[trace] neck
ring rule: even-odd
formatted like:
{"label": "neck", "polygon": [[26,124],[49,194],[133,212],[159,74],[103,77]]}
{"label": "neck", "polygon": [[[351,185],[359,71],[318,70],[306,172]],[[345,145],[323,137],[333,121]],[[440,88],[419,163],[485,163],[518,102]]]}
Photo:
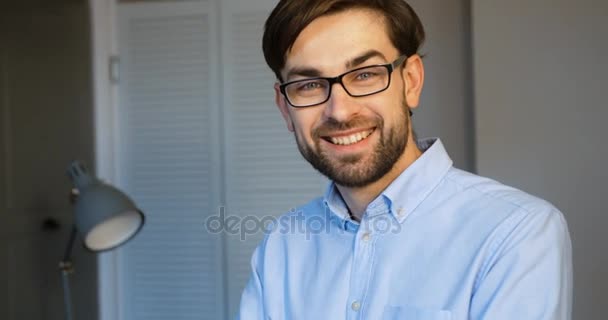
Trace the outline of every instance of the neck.
{"label": "neck", "polygon": [[392,183],[399,175],[417,159],[419,158],[422,153],[413,139],[413,134],[410,132],[404,152],[389,172],[377,181],[363,187],[352,188],[336,185],[351,214],[352,219],[360,221],[368,205],[372,201]]}

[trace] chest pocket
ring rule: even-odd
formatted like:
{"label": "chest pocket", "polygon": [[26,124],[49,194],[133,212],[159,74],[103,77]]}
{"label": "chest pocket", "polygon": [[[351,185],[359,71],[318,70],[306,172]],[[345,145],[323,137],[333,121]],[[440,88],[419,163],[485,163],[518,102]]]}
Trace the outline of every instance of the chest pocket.
{"label": "chest pocket", "polygon": [[451,320],[451,312],[446,310],[439,310],[425,309],[409,306],[405,306],[386,306],[383,311],[382,320]]}

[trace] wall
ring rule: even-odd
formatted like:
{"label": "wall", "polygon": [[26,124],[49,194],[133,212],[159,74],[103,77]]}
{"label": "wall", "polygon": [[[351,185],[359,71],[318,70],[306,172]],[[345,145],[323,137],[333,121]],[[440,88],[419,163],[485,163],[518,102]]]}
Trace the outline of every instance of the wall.
{"label": "wall", "polygon": [[476,0],[473,4],[474,61],[477,164],[479,172],[543,197],[552,202],[563,211],[569,224],[574,250],[574,319],[605,319],[605,297],[608,290],[608,257],[604,243],[608,222],[605,199],[608,194],[606,160],[608,156],[606,120],[608,116],[606,97],[608,66],[605,59],[608,55],[608,2],[600,0],[567,1],[563,0],[512,1]]}
{"label": "wall", "polygon": [[[0,12],[0,31],[2,42],[0,49],[0,182],[0,259],[0,319],[14,320],[63,319],[62,293],[57,265],[62,255],[72,220],[72,212],[67,200],[70,184],[64,171],[72,159],[81,159],[93,167],[93,150],[88,12],[86,1],[67,0],[50,2],[40,1],[16,2],[5,4]],[[76,319],[96,319],[96,265],[94,255],[84,252],[78,244],[74,253],[76,273],[72,276],[72,289]],[[41,223],[48,217],[57,220],[62,226],[60,230],[44,232]]]}
{"label": "wall", "polygon": [[474,170],[473,120],[472,91],[471,74],[469,0],[410,0],[409,2],[419,15],[427,34],[427,40],[421,51],[424,55],[425,73],[425,84],[420,105],[414,114],[413,120],[414,128],[419,137],[440,137],[454,162],[455,166],[470,171]]}

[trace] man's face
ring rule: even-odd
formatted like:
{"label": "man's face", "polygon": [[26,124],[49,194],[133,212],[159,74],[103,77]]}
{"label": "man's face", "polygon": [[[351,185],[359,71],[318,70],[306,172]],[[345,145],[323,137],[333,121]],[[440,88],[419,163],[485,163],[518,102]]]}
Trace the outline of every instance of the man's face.
{"label": "man's face", "polygon": [[[419,90],[414,98],[406,89],[407,69],[399,66],[391,73],[391,84],[387,90],[367,97],[350,97],[340,85],[333,85],[330,100],[320,105],[303,108],[292,108],[275,86],[277,104],[283,115],[290,130],[294,132],[300,152],[316,169],[338,184],[347,187],[363,187],[385,176],[403,155],[408,139],[409,127],[408,104],[412,107],[417,106]],[[286,82],[309,78],[313,76],[333,77],[358,67],[389,63],[395,60],[400,54],[388,37],[384,20],[377,14],[368,10],[354,9],[316,19],[301,32],[288,54],[282,75]]]}

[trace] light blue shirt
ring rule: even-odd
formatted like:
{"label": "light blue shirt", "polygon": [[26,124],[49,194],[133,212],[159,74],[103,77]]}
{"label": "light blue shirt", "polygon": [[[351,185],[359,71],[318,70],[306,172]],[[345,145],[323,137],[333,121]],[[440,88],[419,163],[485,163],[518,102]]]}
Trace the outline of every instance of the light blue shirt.
{"label": "light blue shirt", "polygon": [[464,319],[517,320],[571,319],[572,275],[571,244],[566,223],[562,214],[547,202],[489,179],[455,169],[440,140],[423,140],[418,143],[425,152],[381,193],[368,207],[359,224],[350,219],[347,208],[335,186],[331,183],[325,195],[281,217],[254,252],[252,259],[252,272],[241,299],[239,319],[388,319],[433,320]]}

